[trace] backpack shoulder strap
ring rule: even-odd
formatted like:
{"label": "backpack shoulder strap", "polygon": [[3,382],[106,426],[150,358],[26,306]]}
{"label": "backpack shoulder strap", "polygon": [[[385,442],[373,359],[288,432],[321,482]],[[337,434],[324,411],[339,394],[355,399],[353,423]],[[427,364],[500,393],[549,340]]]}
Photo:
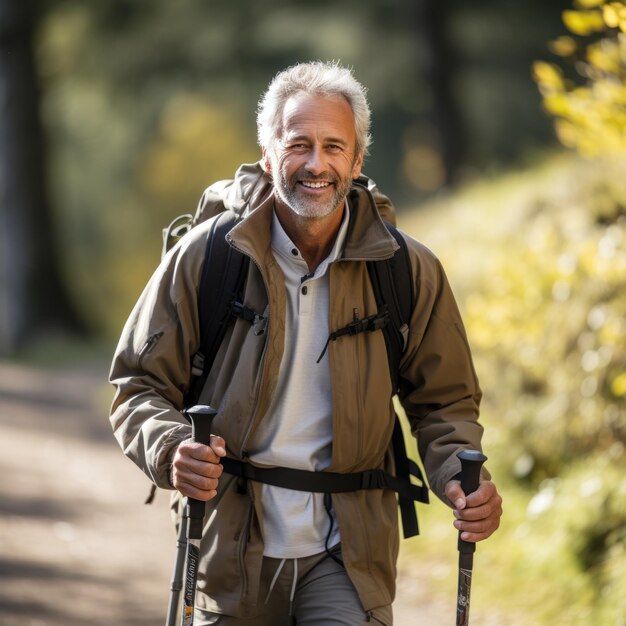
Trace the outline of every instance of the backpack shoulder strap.
{"label": "backpack shoulder strap", "polygon": [[[400,247],[390,259],[379,261],[371,261],[367,263],[369,274],[379,311],[385,310],[389,317],[389,322],[383,328],[388,357],[389,369],[394,391],[398,392],[400,384],[399,369],[401,359],[405,349],[408,335],[408,324],[416,299],[415,286],[407,244],[401,233],[390,222],[384,222],[387,228]],[[428,494],[420,468],[415,462],[408,458],[400,420],[396,414],[392,440],[392,444],[397,476],[410,483],[410,476],[416,477],[423,485],[421,501],[428,502]],[[413,499],[407,497],[403,494],[399,494],[398,499],[403,527],[404,537],[410,537],[420,533]]]}
{"label": "backpack shoulder strap", "polygon": [[415,291],[410,260],[406,241],[397,228],[388,222],[384,222],[387,228],[400,247],[390,259],[367,262],[368,271],[379,310],[385,306],[390,318],[390,323],[383,328],[387,350],[389,368],[395,392],[399,386],[399,366],[401,358],[406,346],[406,339],[408,331],[408,324],[415,300]]}
{"label": "backpack shoulder strap", "polygon": [[241,294],[245,283],[250,259],[227,242],[226,236],[240,218],[230,211],[225,211],[215,219],[209,230],[200,282],[198,286],[198,303],[200,330],[200,345],[198,353],[194,357],[192,373],[193,378],[186,401],[187,406],[197,402],[198,398],[227,330],[235,315],[234,306]]}
{"label": "backpack shoulder strap", "polygon": [[248,266],[249,258],[228,243],[226,236],[239,219],[234,214],[226,211],[220,214],[212,225],[208,238],[198,294],[199,316],[201,327],[201,349],[206,359],[213,360],[231,316],[231,304],[238,296],[245,281],[245,271]]}

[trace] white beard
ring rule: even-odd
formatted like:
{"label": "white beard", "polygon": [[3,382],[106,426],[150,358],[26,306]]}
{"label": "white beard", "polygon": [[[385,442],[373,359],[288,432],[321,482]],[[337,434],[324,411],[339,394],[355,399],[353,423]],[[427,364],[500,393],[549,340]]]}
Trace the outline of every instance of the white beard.
{"label": "white beard", "polygon": [[[334,212],[343,203],[351,185],[351,179],[343,181],[332,175],[313,176],[300,169],[289,181],[281,171],[278,177],[274,177],[274,185],[279,198],[298,216],[309,219],[319,219],[327,216]],[[333,183],[333,195],[327,200],[322,200],[307,196],[305,192],[300,193],[298,189],[298,182],[302,177],[310,181],[318,180]]]}

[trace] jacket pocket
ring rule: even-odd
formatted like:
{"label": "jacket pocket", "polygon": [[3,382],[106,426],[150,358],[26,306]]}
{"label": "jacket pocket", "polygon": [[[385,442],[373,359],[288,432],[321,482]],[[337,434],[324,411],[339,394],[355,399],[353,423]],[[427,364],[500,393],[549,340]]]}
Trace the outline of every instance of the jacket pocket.
{"label": "jacket pocket", "polygon": [[149,336],[141,348],[138,353],[137,360],[137,364],[139,369],[141,369],[143,365],[143,360],[154,348],[163,335],[163,331],[159,331]]}

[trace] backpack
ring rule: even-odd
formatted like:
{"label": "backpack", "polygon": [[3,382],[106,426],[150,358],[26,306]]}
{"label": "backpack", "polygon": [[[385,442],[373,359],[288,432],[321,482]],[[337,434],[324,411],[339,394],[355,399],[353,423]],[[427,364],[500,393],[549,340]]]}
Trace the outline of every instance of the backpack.
{"label": "backpack", "polygon": [[[213,221],[208,236],[199,289],[199,315],[201,334],[200,348],[193,358],[192,379],[184,402],[187,407],[195,405],[230,324],[238,317],[252,324],[258,323],[260,315],[243,304],[243,293],[250,259],[228,243],[226,236],[233,226],[241,220],[242,216],[231,211],[223,211]],[[405,538],[419,534],[414,501],[428,503],[428,489],[418,465],[407,457],[401,423],[396,413],[392,439],[392,446],[396,470],[395,477],[382,470],[343,474],[328,472],[313,472],[283,468],[257,468],[247,463],[227,458],[221,459],[225,472],[239,476],[243,485],[248,479],[284,487],[328,494],[363,489],[391,489],[397,492]],[[331,333],[321,355],[320,361],[330,342],[342,336],[382,330],[387,350],[388,363],[394,391],[399,392],[399,365],[404,349],[408,322],[415,299],[410,261],[406,242],[395,226],[385,221],[388,230],[400,247],[391,259],[366,262],[378,309],[376,314],[361,320],[356,320]],[[187,232],[195,225],[192,215],[183,215],[175,219],[163,233],[163,250],[164,254]],[[213,294],[209,307],[202,294]],[[354,184],[367,189],[367,185],[358,180]],[[421,485],[411,483],[410,476],[414,476]]]}

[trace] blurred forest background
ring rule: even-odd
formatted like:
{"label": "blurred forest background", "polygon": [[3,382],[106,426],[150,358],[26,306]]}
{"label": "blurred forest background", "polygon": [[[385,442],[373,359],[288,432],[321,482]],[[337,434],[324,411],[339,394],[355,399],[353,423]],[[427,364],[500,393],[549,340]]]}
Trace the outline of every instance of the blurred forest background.
{"label": "blurred forest background", "polygon": [[[254,113],[259,96],[278,69],[305,59],[336,59],[355,68],[355,75],[369,88],[375,141],[364,169],[398,205],[400,226],[432,248],[443,260],[463,311],[485,393],[486,448],[506,502],[505,526],[481,552],[492,576],[487,600],[505,607],[525,606],[530,623],[626,626],[626,406],[626,9],[623,2],[551,0],[386,0],[328,2],[189,0],[28,1],[0,0],[0,357],[25,360],[66,361],[95,350],[108,359],[124,321],[160,256],[161,229],[179,214],[193,211],[205,185],[231,176],[239,163],[258,160]],[[414,547],[416,562],[427,546],[422,542]]]}

